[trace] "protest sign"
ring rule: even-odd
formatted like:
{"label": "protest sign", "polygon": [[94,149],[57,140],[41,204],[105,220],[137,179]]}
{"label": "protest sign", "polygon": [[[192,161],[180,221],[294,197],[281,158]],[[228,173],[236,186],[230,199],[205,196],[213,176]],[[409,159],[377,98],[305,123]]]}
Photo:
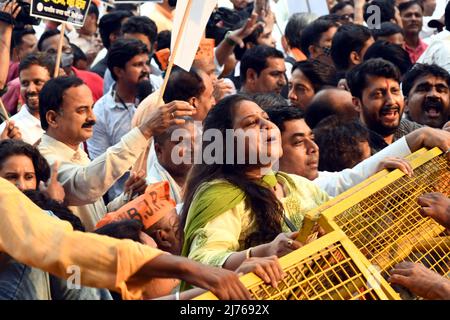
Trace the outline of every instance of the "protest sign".
{"label": "protest sign", "polygon": [[170,188],[168,182],[163,182],[152,184],[148,186],[143,194],[125,205],[115,212],[109,213],[101,220],[97,223],[96,228],[99,228],[107,224],[127,219],[135,219],[142,222],[145,230],[146,230],[156,223],[169,212],[175,208],[175,201],[170,198]]}
{"label": "protest sign", "polygon": [[[191,67],[199,46],[199,44],[203,36],[205,28],[213,10],[217,4],[217,0],[178,0],[174,15],[174,25],[172,32],[171,47],[171,51],[174,56],[174,63],[188,72]],[[179,44],[175,50],[177,39]]]}
{"label": "protest sign", "polygon": [[195,56],[195,59],[205,59],[213,61],[214,57],[215,39],[205,38],[200,41],[200,44],[197,51],[197,52]]}
{"label": "protest sign", "polygon": [[133,3],[137,3],[138,4],[146,2],[151,2],[160,3],[164,2],[161,0],[114,0],[110,1],[106,1],[115,4]]}
{"label": "protest sign", "polygon": [[31,0],[31,6],[30,15],[34,17],[50,20],[62,23],[68,23],[78,27],[83,27],[84,23],[91,0]]}

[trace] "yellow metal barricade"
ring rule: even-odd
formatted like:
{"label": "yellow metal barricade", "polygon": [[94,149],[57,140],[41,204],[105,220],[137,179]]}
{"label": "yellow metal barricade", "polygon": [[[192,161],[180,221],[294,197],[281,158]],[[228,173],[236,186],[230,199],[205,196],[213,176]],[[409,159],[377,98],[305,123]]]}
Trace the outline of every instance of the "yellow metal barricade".
{"label": "yellow metal barricade", "polygon": [[329,230],[342,230],[368,260],[372,264],[379,268],[383,277],[387,277],[390,269],[396,264],[406,260],[420,263],[444,276],[450,277],[450,239],[445,232],[445,228],[430,218],[422,216],[419,211],[420,207],[417,201],[419,197],[425,193],[434,192],[441,192],[448,197],[450,193],[450,165],[438,148],[426,152],[422,150],[417,154],[412,155],[411,162],[415,172],[412,177],[406,176],[398,170],[388,173],[381,174],[378,179],[363,189],[352,194],[333,206],[321,212],[322,216],[319,223]]}
{"label": "yellow metal barricade", "polygon": [[[303,247],[279,259],[281,265],[286,275],[276,288],[264,283],[260,278],[253,274],[244,275],[240,279],[249,290],[255,300],[363,300],[397,299],[397,295],[389,286],[385,280],[381,278],[375,269],[368,268],[364,257],[344,234],[340,231],[334,231]],[[212,293],[208,292],[196,298],[196,300],[208,300],[217,299]]]}
{"label": "yellow metal barricade", "polygon": [[[299,300],[314,300],[319,299],[332,300],[355,299],[363,300],[396,299],[401,298],[386,281],[390,269],[396,264],[406,260],[420,263],[446,277],[450,277],[450,239],[445,232],[445,228],[430,218],[421,216],[417,200],[419,196],[431,192],[440,192],[450,197],[450,164],[439,149],[430,150],[422,149],[407,158],[415,169],[412,177],[407,176],[399,170],[390,171],[384,170],[316,209],[306,215],[304,226],[300,232],[299,241],[307,239],[316,221],[326,230],[326,235],[279,259],[282,267],[287,275],[276,289],[266,284],[254,274],[244,275],[241,280],[256,300],[288,299]],[[216,299],[212,293],[205,293],[195,299]]]}

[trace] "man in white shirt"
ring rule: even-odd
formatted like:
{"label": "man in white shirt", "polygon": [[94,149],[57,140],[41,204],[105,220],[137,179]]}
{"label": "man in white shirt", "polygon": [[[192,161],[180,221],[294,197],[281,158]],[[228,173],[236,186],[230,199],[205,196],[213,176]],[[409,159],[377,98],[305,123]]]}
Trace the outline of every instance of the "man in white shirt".
{"label": "man in white shirt", "polygon": [[[107,212],[102,197],[115,182],[127,172],[139,156],[147,147],[149,139],[154,135],[160,133],[172,125],[183,124],[184,120],[177,117],[192,116],[196,110],[186,102],[176,101],[158,108],[146,118],[141,125],[123,136],[120,142],[106,150],[106,152],[91,162],[80,145],[92,136],[94,123],[96,119],[92,109],[93,103],[92,93],[80,78],[72,77],[59,77],[49,81],[44,87],[40,95],[40,111],[42,126],[46,131],[38,147],[41,153],[51,165],[56,161],[60,163],[58,179],[64,188],[66,196],[65,201],[71,209],[82,221],[88,231],[92,231],[97,223]],[[109,208],[121,206],[125,197],[122,195],[109,204]],[[136,190],[132,184],[129,189]]]}
{"label": "man in white shirt", "polygon": [[450,73],[450,14],[450,2],[448,2],[445,11],[445,29],[441,32],[433,37],[433,40],[430,44],[426,50],[417,61],[419,63],[436,64],[445,69]]}
{"label": "man in white shirt", "polygon": [[[22,98],[25,103],[17,114],[11,117],[15,124],[21,132],[23,141],[33,145],[40,140],[44,132],[41,126],[39,111],[39,93],[46,82],[51,79],[55,65],[52,58],[47,55],[38,53],[26,56],[20,63],[19,68],[20,90]],[[0,133],[4,130],[5,126],[4,122],[0,127]]]}
{"label": "man in white shirt", "polygon": [[319,156],[319,148],[315,143],[312,131],[304,120],[302,111],[294,107],[282,107],[267,110],[271,121],[281,130],[283,154],[279,163],[279,169],[285,172],[299,175],[311,180],[331,196],[336,196],[367,179],[378,171],[387,168],[397,168],[408,174],[411,172],[410,164],[401,159],[422,147],[439,147],[444,151],[448,150],[450,143],[450,132],[429,128],[421,128],[405,136],[352,168],[337,172],[318,172]]}

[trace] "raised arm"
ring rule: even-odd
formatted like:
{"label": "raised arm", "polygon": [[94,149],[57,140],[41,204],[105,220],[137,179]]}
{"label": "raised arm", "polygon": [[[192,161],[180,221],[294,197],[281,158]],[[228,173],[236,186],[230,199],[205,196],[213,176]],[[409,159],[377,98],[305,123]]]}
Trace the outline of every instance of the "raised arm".
{"label": "raised arm", "polygon": [[[446,151],[450,148],[450,132],[438,129],[423,127],[410,133],[382,150],[376,154],[358,164],[353,168],[344,170],[340,172],[321,172],[318,178],[313,182],[327,192],[331,196],[336,196],[363,181],[381,169],[379,165],[383,161],[388,157],[395,157],[402,158],[418,150],[423,147],[433,148],[438,146],[441,150]],[[396,163],[401,166],[403,162],[399,161]],[[448,155],[450,160],[450,152]]]}
{"label": "raised arm", "polygon": [[14,18],[16,17],[20,10],[20,8],[15,1],[3,3],[5,4],[0,4],[0,62],[0,91],[3,90],[6,85],[6,81],[8,73],[9,68],[11,39],[14,22]]}
{"label": "raised arm", "polygon": [[[144,152],[147,147],[149,139],[154,135],[160,133],[172,125],[177,124],[182,124],[185,120],[177,118],[184,116],[191,116],[196,110],[186,102],[179,101],[175,101],[158,108],[148,115],[147,117],[139,127],[132,130],[122,138],[119,143],[107,149],[105,153],[99,156],[88,165],[77,165],[70,162],[61,162],[58,177],[59,182],[63,185],[66,195],[66,200],[68,205],[75,206],[90,204],[96,201],[105,194],[110,187],[127,171],[133,166],[140,155]],[[52,154],[41,148],[40,149],[51,165],[58,159],[58,155]]]}
{"label": "raised arm", "polygon": [[222,299],[249,299],[250,295],[234,272],[213,268],[199,264],[182,257],[171,256],[151,247],[129,240],[120,240],[96,234],[74,231],[69,223],[50,216],[43,211],[8,181],[0,178],[0,252],[5,252],[19,262],[41,269],[62,278],[66,279],[78,273],[81,284],[90,287],[106,288],[114,291],[121,292],[124,299],[140,299],[142,295],[142,287],[153,278],[179,278],[189,283],[211,291]]}

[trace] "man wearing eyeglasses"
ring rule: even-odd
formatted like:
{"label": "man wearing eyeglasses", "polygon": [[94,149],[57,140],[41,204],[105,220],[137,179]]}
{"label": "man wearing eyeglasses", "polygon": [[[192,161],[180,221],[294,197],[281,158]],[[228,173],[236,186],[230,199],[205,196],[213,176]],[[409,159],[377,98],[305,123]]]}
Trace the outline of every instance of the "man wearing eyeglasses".
{"label": "man wearing eyeglasses", "polygon": [[[83,70],[76,69],[73,65],[74,57],[73,51],[68,38],[64,36],[61,59],[60,65],[62,69],[67,76],[75,76],[83,80],[92,92],[93,97],[95,102],[103,96],[103,79],[95,73]],[[56,57],[57,52],[60,39],[60,31],[56,29],[52,30],[49,30],[43,33],[38,42],[37,47],[39,51]]]}

